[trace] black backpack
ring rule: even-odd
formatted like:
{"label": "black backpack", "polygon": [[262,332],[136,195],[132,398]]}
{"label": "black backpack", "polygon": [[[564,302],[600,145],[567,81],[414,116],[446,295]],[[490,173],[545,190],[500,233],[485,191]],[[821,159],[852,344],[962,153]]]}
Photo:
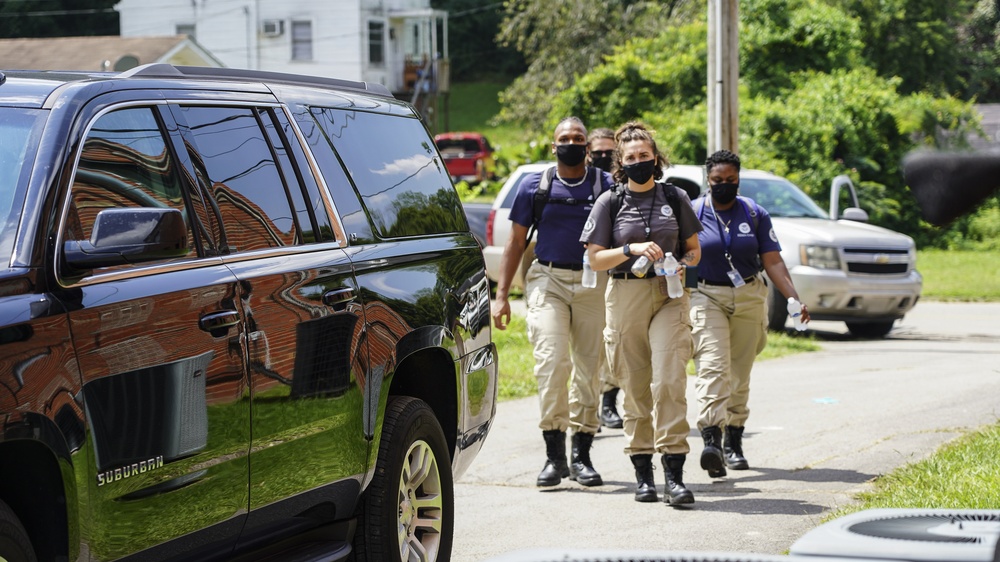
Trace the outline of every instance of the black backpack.
{"label": "black backpack", "polygon": [[533,199],[533,215],[532,222],[527,235],[526,241],[530,243],[539,223],[541,222],[543,209],[550,202],[559,204],[578,205],[595,202],[601,192],[601,180],[599,168],[587,167],[587,176],[593,171],[596,175],[592,184],[593,200],[579,200],[575,198],[551,198],[551,189],[552,181],[557,167],[553,166],[543,171],[538,188]]}

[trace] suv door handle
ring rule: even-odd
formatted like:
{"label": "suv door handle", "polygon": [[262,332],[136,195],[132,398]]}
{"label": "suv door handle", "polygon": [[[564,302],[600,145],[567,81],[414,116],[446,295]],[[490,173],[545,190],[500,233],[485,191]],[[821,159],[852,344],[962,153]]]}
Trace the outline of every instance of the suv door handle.
{"label": "suv door handle", "polygon": [[344,311],[349,303],[355,300],[354,290],[350,288],[340,288],[328,291],[324,293],[322,299],[324,304],[331,307],[336,311]]}
{"label": "suv door handle", "polygon": [[240,323],[240,317],[238,311],[225,310],[224,311],[214,312],[201,317],[199,321],[199,328],[210,333],[214,336],[221,336],[230,328]]}

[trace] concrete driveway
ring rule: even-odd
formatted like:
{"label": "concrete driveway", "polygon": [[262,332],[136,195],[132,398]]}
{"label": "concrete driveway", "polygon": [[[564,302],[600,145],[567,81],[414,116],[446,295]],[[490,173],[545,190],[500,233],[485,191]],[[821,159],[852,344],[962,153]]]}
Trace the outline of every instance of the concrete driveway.
{"label": "concrete driveway", "polygon": [[[545,460],[536,397],[501,403],[492,430],[480,455],[456,486],[456,533],[452,561],[475,561],[524,548],[684,550],[780,554],[833,509],[848,503],[877,476],[930,455],[937,447],[967,431],[997,421],[1000,399],[1000,304],[953,304],[922,302],[883,340],[856,340],[841,323],[815,322],[811,326],[824,350],[758,363],[754,371],[750,406],[752,410],[744,445],[752,470],[730,472],[727,478],[711,480],[697,463],[702,441],[693,428],[685,480],[697,498],[690,508],[672,508],[663,503],[641,504],[633,500],[635,476],[624,452],[622,430],[604,430],[596,437],[592,457],[606,484],[587,489],[567,480],[555,488],[539,489],[533,483]],[[692,380],[688,386],[688,416],[695,428],[696,402]],[[654,476],[662,496],[663,473],[660,468]]]}

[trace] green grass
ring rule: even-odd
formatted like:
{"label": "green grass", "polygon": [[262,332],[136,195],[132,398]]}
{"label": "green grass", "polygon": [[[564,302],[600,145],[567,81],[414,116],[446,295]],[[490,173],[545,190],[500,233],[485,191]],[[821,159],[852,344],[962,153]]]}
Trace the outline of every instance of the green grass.
{"label": "green grass", "polygon": [[484,134],[493,146],[501,150],[505,148],[528,142],[537,136],[538,131],[532,131],[516,125],[495,125],[491,122],[500,109],[498,95],[507,85],[506,83],[490,82],[479,82],[475,83],[452,83],[449,98],[448,128],[452,131],[472,131]]}
{"label": "green grass", "polygon": [[857,496],[858,502],[842,508],[832,513],[827,520],[865,509],[880,508],[940,508],[963,509],[996,509],[1000,502],[1000,463],[996,463],[996,451],[1000,449],[1000,425],[992,425],[962,437],[943,446],[929,458],[900,468],[876,480],[871,490],[863,492]]}
{"label": "green grass", "polygon": [[1000,251],[923,250],[918,252],[917,268],[923,276],[924,283],[922,294],[922,299],[950,301],[1000,301]]}

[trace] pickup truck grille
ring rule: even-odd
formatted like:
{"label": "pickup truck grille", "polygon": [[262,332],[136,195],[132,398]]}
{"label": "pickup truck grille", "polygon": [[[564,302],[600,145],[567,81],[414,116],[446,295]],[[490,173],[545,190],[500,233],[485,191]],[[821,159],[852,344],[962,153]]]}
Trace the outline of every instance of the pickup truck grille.
{"label": "pickup truck grille", "polygon": [[879,275],[899,275],[907,273],[910,268],[910,252],[906,249],[862,248],[843,248],[844,256],[848,272],[853,273]]}

